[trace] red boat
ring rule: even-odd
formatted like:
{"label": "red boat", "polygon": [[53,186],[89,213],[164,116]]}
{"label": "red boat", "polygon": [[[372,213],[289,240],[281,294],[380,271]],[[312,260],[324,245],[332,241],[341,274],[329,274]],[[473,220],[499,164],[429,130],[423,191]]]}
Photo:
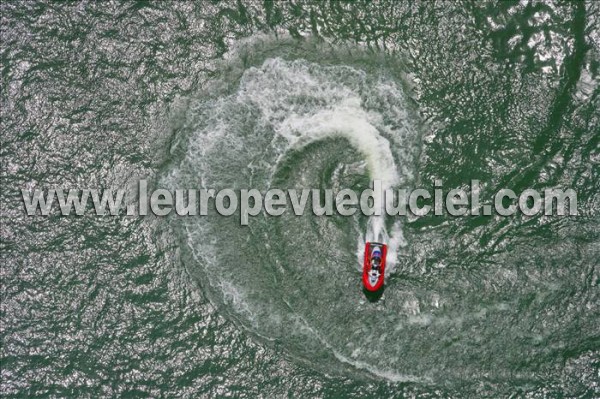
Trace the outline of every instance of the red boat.
{"label": "red boat", "polygon": [[375,242],[367,242],[365,248],[363,271],[362,279],[364,288],[368,291],[373,292],[379,291],[383,287],[384,279],[384,274],[386,262],[387,245]]}

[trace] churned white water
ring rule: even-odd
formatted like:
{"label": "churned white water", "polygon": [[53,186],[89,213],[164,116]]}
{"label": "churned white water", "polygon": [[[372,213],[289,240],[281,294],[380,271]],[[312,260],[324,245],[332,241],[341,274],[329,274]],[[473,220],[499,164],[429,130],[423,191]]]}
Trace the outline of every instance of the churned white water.
{"label": "churned white water", "polygon": [[[284,188],[369,188],[373,180],[380,180],[383,190],[410,184],[418,150],[418,134],[407,107],[407,99],[400,83],[383,72],[377,73],[346,65],[322,65],[301,59],[268,58],[261,63],[241,71],[239,77],[218,83],[191,104],[186,117],[187,144],[182,162],[169,176],[169,184],[199,184],[211,188],[256,188],[262,191],[274,185]],[[242,325],[264,339],[282,341],[291,354],[342,369],[349,365],[392,380],[414,379],[390,363],[381,362],[390,350],[384,339],[374,344],[362,332],[367,331],[374,315],[367,311],[365,318],[355,317],[355,313],[364,311],[364,297],[360,288],[360,273],[365,241],[382,241],[389,245],[388,271],[393,273],[398,251],[405,245],[400,220],[386,220],[383,199],[374,198],[381,215],[346,217],[317,217],[307,211],[302,218],[287,214],[278,218],[256,217],[244,228],[235,217],[226,218],[216,215],[181,220],[182,233],[194,259],[188,269],[199,278],[213,300]]]}

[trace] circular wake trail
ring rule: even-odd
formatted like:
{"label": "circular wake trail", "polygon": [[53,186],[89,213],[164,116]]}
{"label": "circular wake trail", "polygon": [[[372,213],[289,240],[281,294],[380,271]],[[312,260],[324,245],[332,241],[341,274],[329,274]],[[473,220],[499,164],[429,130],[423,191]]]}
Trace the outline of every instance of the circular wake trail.
{"label": "circular wake trail", "polygon": [[[164,182],[175,187],[192,187],[200,182],[206,188],[254,188],[264,191],[270,188],[352,189],[358,192],[371,187],[374,180],[380,181],[382,190],[410,184],[418,153],[418,134],[411,118],[401,80],[365,64],[355,66],[312,62],[299,57],[290,60],[274,57],[240,70],[238,76],[224,75],[189,106],[182,131],[185,136],[181,162],[169,174]],[[390,269],[392,273],[397,248],[404,246],[400,221],[386,221],[384,200],[379,196],[375,201],[379,215],[344,217],[339,215],[315,217],[309,210],[302,216],[294,216],[291,207],[280,217],[259,216],[251,218],[249,226],[240,226],[239,216],[223,217],[213,212],[207,216],[177,220],[190,257],[187,268],[200,281],[210,298],[237,322],[264,339],[279,341],[290,354],[330,370],[367,370],[371,373],[397,380],[413,379],[393,361],[400,353],[394,353],[385,339],[373,343],[366,332],[381,319],[364,305],[364,297],[360,288],[360,267],[365,240],[387,242],[390,246]]]}

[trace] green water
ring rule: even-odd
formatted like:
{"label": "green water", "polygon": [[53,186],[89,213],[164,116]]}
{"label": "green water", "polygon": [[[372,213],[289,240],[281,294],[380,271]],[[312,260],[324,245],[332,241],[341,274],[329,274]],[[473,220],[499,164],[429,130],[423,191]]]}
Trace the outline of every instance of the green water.
{"label": "green water", "polygon": [[[210,2],[113,3],[109,4],[1,2],[1,205],[1,396],[15,397],[600,397],[600,215],[600,74],[600,3],[330,3]],[[472,178],[482,181],[481,201],[489,203],[498,189],[574,188],[577,192],[579,217],[399,217],[376,221],[367,217],[256,216],[243,228],[237,216],[170,217],[26,216],[19,189],[132,187],[144,177],[156,188],[365,188],[374,177],[395,188],[429,187],[440,178],[446,189],[466,187]],[[390,246],[390,266],[382,299],[370,303],[360,289],[361,247],[378,232]]]}

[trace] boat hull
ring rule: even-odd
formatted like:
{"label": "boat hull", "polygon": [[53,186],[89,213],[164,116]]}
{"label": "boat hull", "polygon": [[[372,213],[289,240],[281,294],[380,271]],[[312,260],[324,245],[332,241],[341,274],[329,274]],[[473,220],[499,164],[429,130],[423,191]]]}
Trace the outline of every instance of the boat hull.
{"label": "boat hull", "polygon": [[[384,279],[386,263],[387,245],[375,242],[367,242],[365,246],[362,280],[365,289],[370,292],[376,292],[382,289],[384,284]],[[376,246],[379,247],[382,253],[381,262],[379,269],[379,274],[378,278],[374,280],[370,275],[372,267],[371,266],[371,255],[373,250]]]}

